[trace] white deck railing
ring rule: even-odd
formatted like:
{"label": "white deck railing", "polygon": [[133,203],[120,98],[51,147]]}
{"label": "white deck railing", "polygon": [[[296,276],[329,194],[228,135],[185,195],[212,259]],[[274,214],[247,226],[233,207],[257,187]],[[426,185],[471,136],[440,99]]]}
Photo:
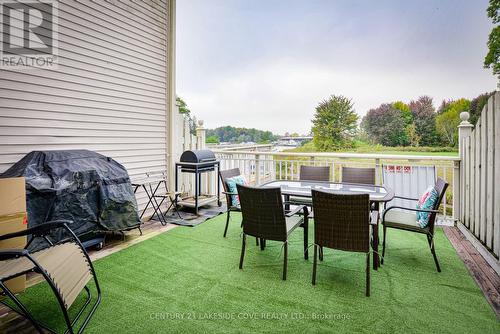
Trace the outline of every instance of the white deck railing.
{"label": "white deck railing", "polygon": [[[342,166],[361,167],[376,167],[376,183],[382,185],[382,167],[386,165],[399,166],[403,169],[409,166],[434,166],[438,175],[451,184],[441,207],[444,219],[450,221],[458,218],[459,180],[460,157],[440,156],[422,156],[375,154],[338,153],[301,153],[231,151],[215,150],[216,156],[221,162],[221,169],[239,168],[252,185],[259,184],[272,180],[299,180],[300,165],[321,166],[330,166],[330,179],[337,182],[342,182],[341,170]],[[401,184],[402,188],[411,186],[407,184]]]}
{"label": "white deck railing", "polygon": [[[469,116],[466,112],[461,114],[462,122],[459,127],[459,138],[461,159],[461,180],[462,188],[461,197],[460,220],[463,225],[459,225],[466,236],[470,233],[475,237],[477,241],[475,246],[495,270],[500,274],[500,92],[496,92],[488,99],[474,128],[468,121]],[[494,256],[489,257],[488,251]],[[481,246],[485,246],[486,252]]]}

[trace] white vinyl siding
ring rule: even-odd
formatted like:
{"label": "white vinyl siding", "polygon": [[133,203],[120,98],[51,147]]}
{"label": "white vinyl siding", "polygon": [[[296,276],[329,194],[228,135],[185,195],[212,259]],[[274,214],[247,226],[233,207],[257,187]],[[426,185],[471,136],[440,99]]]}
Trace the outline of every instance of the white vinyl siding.
{"label": "white vinyl siding", "polygon": [[[167,47],[168,35],[168,0],[133,1],[129,0],[117,1],[64,0],[59,2],[58,33],[59,37],[58,68],[53,70],[39,69],[15,70],[0,69],[0,174],[30,151],[39,150],[89,149],[111,157],[124,165],[132,178],[140,178],[145,172],[166,169],[167,146],[168,78]],[[144,206],[146,198],[144,194],[137,194],[139,205]]]}

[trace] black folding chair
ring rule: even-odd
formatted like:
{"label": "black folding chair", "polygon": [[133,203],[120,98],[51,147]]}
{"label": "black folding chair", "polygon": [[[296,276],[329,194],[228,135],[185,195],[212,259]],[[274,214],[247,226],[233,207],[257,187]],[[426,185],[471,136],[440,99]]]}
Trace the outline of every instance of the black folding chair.
{"label": "black folding chair", "polygon": [[[136,193],[139,188],[143,189],[148,198],[148,202],[142,211],[140,218],[142,218],[149,207],[151,205],[154,211],[154,213],[162,225],[167,225],[166,215],[172,208],[179,218],[179,219],[183,219],[178,209],[178,200],[182,192],[169,191],[167,180],[167,175],[166,171],[154,171],[152,172],[147,172],[145,178],[131,183],[134,187],[134,193]],[[167,199],[170,203],[165,213],[161,210],[161,206]]]}

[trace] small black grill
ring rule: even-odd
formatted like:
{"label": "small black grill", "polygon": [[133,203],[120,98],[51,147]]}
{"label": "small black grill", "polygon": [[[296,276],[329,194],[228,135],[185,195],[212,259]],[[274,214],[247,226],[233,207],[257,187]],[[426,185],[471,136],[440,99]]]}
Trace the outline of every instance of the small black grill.
{"label": "small black grill", "polygon": [[212,171],[215,169],[215,165],[217,161],[215,155],[212,151],[208,150],[189,150],[184,152],[183,152],[180,158],[180,163],[182,172],[196,173],[196,169],[199,172]]}
{"label": "small black grill", "polygon": [[[180,158],[180,162],[176,162],[175,175],[175,187],[178,192],[178,175],[179,170],[184,173],[190,173],[195,174],[195,182],[194,197],[184,199],[179,203],[185,206],[192,207],[195,209],[195,213],[198,214],[198,207],[201,206],[206,205],[216,200],[219,206],[221,205],[220,198],[220,186],[217,175],[220,167],[220,163],[216,158],[214,152],[207,150],[189,150],[184,152],[183,152]],[[216,170],[217,172],[212,174],[215,179],[217,187],[217,194],[214,195],[210,194],[201,194],[201,187],[202,181],[201,177],[203,173],[211,172]]]}

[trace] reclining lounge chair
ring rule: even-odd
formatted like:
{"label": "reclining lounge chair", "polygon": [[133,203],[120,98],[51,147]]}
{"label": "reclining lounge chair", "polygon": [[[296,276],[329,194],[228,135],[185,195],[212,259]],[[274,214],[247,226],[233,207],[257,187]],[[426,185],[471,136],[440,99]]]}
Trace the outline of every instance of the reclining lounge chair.
{"label": "reclining lounge chair", "polygon": [[[70,221],[52,221],[21,231],[0,236],[0,240],[3,240],[30,235],[31,237],[24,249],[6,249],[0,250],[0,289],[10,298],[17,308],[17,312],[26,317],[40,333],[51,330],[44,325],[35,320],[28,310],[14,294],[4,284],[8,280],[33,271],[42,275],[56,296],[67,326],[66,333],[82,333],[101,300],[101,292],[93,266],[88,254],[80,241],[69,227]],[[87,290],[87,299],[72,321],[68,314],[68,310],[83,289]],[[93,278],[98,293],[91,309],[77,331],[74,327],[93,298],[87,284]],[[28,251],[28,247],[36,238],[41,238],[46,242],[48,247],[35,251]],[[59,228],[67,237],[56,243],[52,243],[49,232]]]}

